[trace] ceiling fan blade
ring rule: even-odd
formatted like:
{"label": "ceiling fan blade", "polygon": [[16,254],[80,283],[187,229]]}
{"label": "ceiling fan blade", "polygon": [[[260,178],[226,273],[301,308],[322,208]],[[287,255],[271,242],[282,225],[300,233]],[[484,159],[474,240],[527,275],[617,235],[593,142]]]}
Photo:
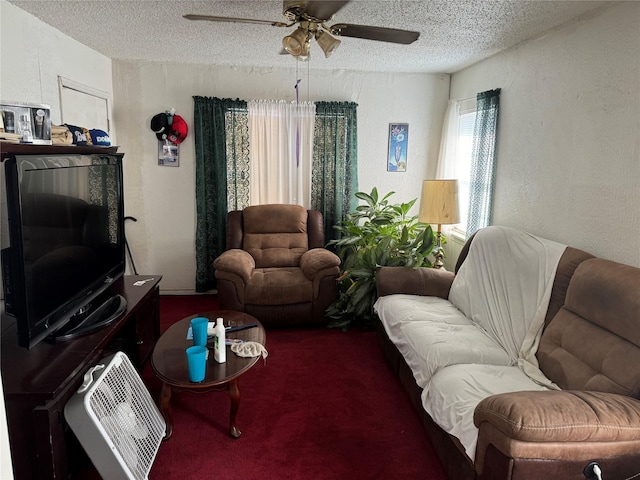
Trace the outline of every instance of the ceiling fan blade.
{"label": "ceiling fan blade", "polygon": [[285,27],[290,25],[285,23],[277,21],[239,18],[214,16],[194,14],[186,14],[182,17],[189,20],[198,20],[218,22],[227,22],[244,23],[259,24],[263,24],[280,27]]}
{"label": "ceiling fan blade", "polygon": [[327,21],[337,12],[349,2],[349,0],[344,1],[322,0],[310,0],[304,9],[303,14],[308,17],[318,20],[322,22]]}
{"label": "ceiling fan blade", "polygon": [[412,31],[379,27],[359,25],[349,24],[337,24],[330,27],[331,33],[335,35],[387,42],[403,44],[411,44],[419,38],[420,33]]}

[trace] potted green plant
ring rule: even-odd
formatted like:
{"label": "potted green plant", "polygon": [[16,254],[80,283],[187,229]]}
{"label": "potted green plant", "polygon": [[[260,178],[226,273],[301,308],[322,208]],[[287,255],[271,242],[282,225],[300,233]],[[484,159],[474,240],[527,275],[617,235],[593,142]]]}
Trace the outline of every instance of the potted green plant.
{"label": "potted green plant", "polygon": [[430,225],[418,222],[417,216],[410,216],[409,212],[417,199],[406,203],[394,204],[389,203],[389,198],[396,192],[389,192],[380,199],[376,187],[370,193],[358,192],[355,197],[366,203],[360,205],[342,221],[333,227],[340,233],[340,238],[329,241],[328,246],[333,247],[342,261],[339,282],[339,297],[327,310],[327,314],[332,320],[330,326],[346,329],[354,323],[370,326],[375,316],[372,308],[376,298],[375,274],[380,266],[402,266],[414,268],[432,266],[429,256],[433,251],[436,244],[435,235]]}

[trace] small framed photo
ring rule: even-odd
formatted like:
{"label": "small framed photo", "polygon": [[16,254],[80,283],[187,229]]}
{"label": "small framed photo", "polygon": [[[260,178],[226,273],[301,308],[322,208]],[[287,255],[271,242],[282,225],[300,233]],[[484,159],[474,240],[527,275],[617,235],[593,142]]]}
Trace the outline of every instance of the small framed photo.
{"label": "small framed photo", "polygon": [[408,133],[409,125],[406,123],[391,123],[389,126],[389,136],[387,164],[387,171],[392,172],[406,172],[407,168],[407,157]]}
{"label": "small framed photo", "polygon": [[179,146],[168,141],[158,141],[158,166],[170,166],[179,167]]}

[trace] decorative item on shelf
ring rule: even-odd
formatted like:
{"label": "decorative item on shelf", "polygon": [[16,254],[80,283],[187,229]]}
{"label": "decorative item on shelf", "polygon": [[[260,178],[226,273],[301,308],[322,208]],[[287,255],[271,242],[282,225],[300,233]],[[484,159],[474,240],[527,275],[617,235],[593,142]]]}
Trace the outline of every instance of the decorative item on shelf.
{"label": "decorative item on shelf", "polygon": [[70,124],[64,124],[64,126],[68,128],[71,133],[72,137],[72,144],[79,146],[86,146],[90,144],[90,135],[88,130],[83,127]]}
{"label": "decorative item on shelf", "polygon": [[150,126],[151,130],[155,133],[158,140],[158,164],[162,166],[179,166],[179,149],[178,145],[184,141],[188,133],[188,126],[185,120],[179,115],[175,115],[175,109],[171,109],[157,114],[151,119]]}
{"label": "decorative item on shelf", "polygon": [[441,225],[459,224],[458,191],[458,180],[423,180],[421,199],[419,213],[419,218],[420,222],[431,224],[437,224],[436,246],[434,250],[435,261],[434,268],[443,268],[443,264],[444,252],[442,246],[442,238]]}
{"label": "decorative item on shelf", "polygon": [[73,145],[73,136],[70,130],[67,126],[63,125],[51,125],[51,137],[53,145]]}
{"label": "decorative item on shelf", "polygon": [[94,146],[99,147],[106,147],[111,146],[111,140],[109,135],[106,131],[98,129],[89,129],[85,127],[66,123],[60,126],[52,125],[51,129],[52,133],[52,143],[58,145]]}
{"label": "decorative item on shelf", "polygon": [[111,142],[110,137],[108,133],[102,130],[98,129],[92,129],[88,131],[90,138],[92,146],[111,146]]}
{"label": "decorative item on shelf", "polygon": [[43,145],[51,145],[51,130],[50,105],[9,102],[2,101],[0,104],[0,114],[1,118],[0,125],[0,141],[15,143],[25,143]]}

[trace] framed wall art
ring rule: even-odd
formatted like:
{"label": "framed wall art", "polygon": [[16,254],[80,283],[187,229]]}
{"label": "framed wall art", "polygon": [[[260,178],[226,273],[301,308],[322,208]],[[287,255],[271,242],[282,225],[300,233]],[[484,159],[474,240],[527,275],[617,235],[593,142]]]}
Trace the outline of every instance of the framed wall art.
{"label": "framed wall art", "polygon": [[389,138],[387,164],[387,171],[392,172],[405,172],[407,168],[407,159],[408,133],[409,125],[405,123],[391,123],[389,126]]}

